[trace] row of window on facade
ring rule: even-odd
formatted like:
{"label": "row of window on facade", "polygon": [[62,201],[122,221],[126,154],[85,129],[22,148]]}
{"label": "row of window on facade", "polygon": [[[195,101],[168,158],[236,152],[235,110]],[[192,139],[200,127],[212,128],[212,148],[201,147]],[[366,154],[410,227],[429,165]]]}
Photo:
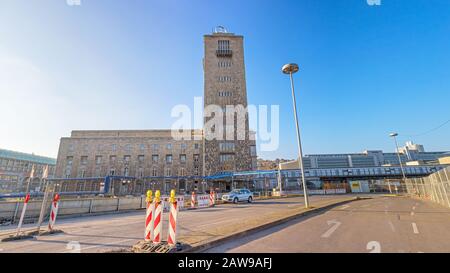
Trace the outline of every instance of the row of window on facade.
{"label": "row of window on facade", "polygon": [[[35,174],[42,174],[44,169],[46,165],[31,162],[12,159],[2,158],[0,158],[0,169],[2,170],[18,172],[27,172],[31,171],[33,164],[35,167]],[[54,166],[50,166],[49,169],[49,173],[53,173]]]}
{"label": "row of window on facade", "polygon": [[[160,144],[151,144],[151,150],[155,152],[159,151],[160,147]],[[132,151],[134,145],[130,144],[126,144],[125,146],[124,144],[124,150],[127,151]],[[189,146],[185,143],[180,143],[180,148],[182,152],[186,150]],[[174,145],[171,143],[167,143],[169,144],[165,144],[166,151],[167,150],[172,150]],[[138,147],[139,150],[144,151],[146,150],[146,145],[144,144],[139,144]],[[115,144],[111,144],[111,150],[113,151],[117,151],[119,145]],[[199,150],[200,148],[200,144],[198,143],[194,143],[193,146],[194,150]],[[72,152],[76,149],[74,144],[70,144],[68,149]],[[88,145],[84,145],[83,148],[84,151],[90,151],[91,147]],[[103,150],[104,146],[100,144],[96,146],[98,151],[99,151]]]}
{"label": "row of window on facade", "polygon": [[[95,165],[99,165],[103,163],[103,156],[99,155],[95,157]],[[80,159],[80,164],[83,165],[87,165],[88,163],[88,156],[81,156]],[[165,163],[171,164],[173,161],[173,155],[170,154],[165,156]],[[187,161],[187,155],[185,154],[181,154],[180,153],[179,158],[180,163],[186,163]],[[138,155],[137,157],[137,161],[140,165],[141,164],[145,163],[145,155]],[[115,155],[110,155],[109,158],[109,164],[113,164],[117,162],[117,156]],[[131,156],[126,154],[123,158],[123,163],[127,164],[131,162]],[[72,165],[73,163],[73,156],[67,156],[66,161],[66,165]],[[159,163],[159,155],[152,155],[152,163]],[[194,153],[193,158],[194,163],[198,163],[200,160],[200,156],[199,154],[195,154]]]}
{"label": "row of window on facade", "polygon": [[220,97],[231,97],[233,93],[229,91],[220,91],[218,92],[219,96]]}
{"label": "row of window on facade", "polygon": [[230,61],[219,61],[218,63],[218,67],[223,68],[232,67],[232,62]]}
{"label": "row of window on facade", "polygon": [[[116,176],[133,176],[130,172],[130,167],[125,167],[121,169],[123,171],[119,172],[116,168],[110,168],[107,174],[103,173],[101,168],[97,167],[99,168],[95,168],[94,177],[100,177],[105,175]],[[135,176],[139,178],[143,178],[145,176],[144,167],[139,167],[136,171]],[[79,168],[78,172],[76,176],[78,178],[85,178],[87,173],[86,168]],[[158,177],[160,174],[157,168],[153,167],[151,170],[150,177]],[[172,168],[164,168],[164,176],[168,177],[173,176]],[[69,179],[72,175],[72,166],[66,167],[65,177]],[[177,176],[186,176],[187,173],[185,168],[178,168]],[[194,166],[192,174],[195,176],[201,175],[200,174],[199,166]]]}

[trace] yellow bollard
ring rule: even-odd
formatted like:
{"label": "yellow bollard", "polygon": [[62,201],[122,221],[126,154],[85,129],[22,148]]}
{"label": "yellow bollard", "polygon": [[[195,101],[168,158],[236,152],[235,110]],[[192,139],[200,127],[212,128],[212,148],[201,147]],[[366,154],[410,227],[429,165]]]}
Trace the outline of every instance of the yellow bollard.
{"label": "yellow bollard", "polygon": [[150,190],[148,190],[147,193],[147,197],[146,199],[147,203],[151,203],[153,200],[153,192]]}
{"label": "yellow bollard", "polygon": [[155,202],[160,202],[160,192],[158,189],[155,193]]}
{"label": "yellow bollard", "polygon": [[176,198],[175,195],[175,191],[176,190],[172,189],[170,195],[170,197],[169,202],[171,203],[175,203]]}

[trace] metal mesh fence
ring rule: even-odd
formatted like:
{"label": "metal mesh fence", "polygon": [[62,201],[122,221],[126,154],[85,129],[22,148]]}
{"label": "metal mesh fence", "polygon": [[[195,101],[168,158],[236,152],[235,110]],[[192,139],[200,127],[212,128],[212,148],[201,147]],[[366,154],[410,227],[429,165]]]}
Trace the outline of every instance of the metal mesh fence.
{"label": "metal mesh fence", "polygon": [[433,201],[442,205],[450,208],[450,167],[447,168],[423,178],[411,178],[406,180],[406,186],[408,194],[414,196]]}

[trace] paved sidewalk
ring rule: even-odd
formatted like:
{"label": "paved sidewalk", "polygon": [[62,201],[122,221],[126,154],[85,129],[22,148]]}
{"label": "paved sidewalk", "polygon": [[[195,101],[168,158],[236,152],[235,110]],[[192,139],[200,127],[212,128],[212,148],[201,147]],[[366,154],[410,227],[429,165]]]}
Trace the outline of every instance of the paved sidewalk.
{"label": "paved sidewalk", "polygon": [[[41,236],[34,239],[20,241],[0,243],[0,248],[5,252],[49,252],[53,253],[73,251],[72,245],[79,244],[81,252],[94,252],[117,251],[123,249],[129,249],[144,237],[144,225],[145,211],[140,211],[122,214],[94,216],[60,220],[55,226],[65,233],[48,236]],[[194,247],[215,241],[231,235],[304,212],[303,196],[290,198],[274,199],[257,201],[251,204],[246,203],[221,205],[214,208],[181,211],[179,215],[179,240]],[[355,199],[356,195],[342,195],[338,196],[311,196],[311,205],[316,208]],[[168,213],[163,216],[163,240],[167,235],[167,224]],[[7,231],[12,231],[16,227],[10,227]]]}

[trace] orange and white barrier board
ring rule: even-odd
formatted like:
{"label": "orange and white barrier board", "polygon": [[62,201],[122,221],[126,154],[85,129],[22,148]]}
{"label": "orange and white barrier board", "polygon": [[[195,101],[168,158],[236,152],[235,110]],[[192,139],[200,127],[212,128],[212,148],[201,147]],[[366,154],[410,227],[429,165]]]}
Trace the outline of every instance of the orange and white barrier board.
{"label": "orange and white barrier board", "polygon": [[54,198],[52,202],[52,204],[50,216],[48,227],[49,230],[52,231],[56,222],[56,219],[59,206],[59,200],[60,198],[58,194],[55,194]]}
{"label": "orange and white barrier board", "polygon": [[195,192],[192,192],[191,197],[191,208],[194,209],[196,204],[196,196]]}
{"label": "orange and white barrier board", "polygon": [[155,206],[154,202],[147,202],[146,214],[145,229],[145,241],[147,241],[149,242],[153,240],[153,235],[154,217],[153,217],[155,214]]}
{"label": "orange and white barrier board", "polygon": [[162,227],[162,219],[163,207],[163,203],[164,202],[160,201],[159,202],[155,200],[154,204],[155,208],[155,213],[153,235],[153,243],[157,244],[160,243],[161,243],[161,239],[162,233],[161,235]]}
{"label": "orange and white barrier board", "polygon": [[214,191],[210,191],[209,200],[209,204],[210,206],[214,206],[215,204],[215,193]]}
{"label": "orange and white barrier board", "polygon": [[170,204],[169,224],[168,237],[167,241],[169,246],[173,246],[176,245],[177,239],[177,217],[179,209],[178,204],[180,204],[176,201]]}

